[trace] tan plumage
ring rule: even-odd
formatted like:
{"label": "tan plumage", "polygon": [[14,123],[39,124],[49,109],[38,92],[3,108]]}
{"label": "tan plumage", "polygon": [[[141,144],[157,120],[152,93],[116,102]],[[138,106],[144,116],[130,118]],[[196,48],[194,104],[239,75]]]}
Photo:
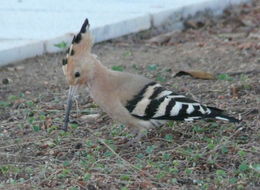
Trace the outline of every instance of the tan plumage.
{"label": "tan plumage", "polygon": [[95,55],[91,53],[91,49],[92,43],[90,33],[85,29],[89,26],[87,18],[79,32],[74,38],[65,60],[63,60],[63,70],[70,86],[68,101],[68,107],[66,115],[64,128],[66,131],[67,128],[69,112],[71,107],[71,99],[78,86],[88,86],[90,94],[93,99],[111,118],[124,124],[130,128],[133,132],[138,133],[137,140],[142,136],[142,131],[151,127],[159,126],[170,120],[180,120],[191,121],[203,118],[212,118],[234,122],[239,121],[234,118],[222,114],[222,110],[202,105],[195,101],[189,99],[184,96],[177,94],[164,88],[160,85],[144,77],[137,75],[128,73],[113,71],[102,65]]}

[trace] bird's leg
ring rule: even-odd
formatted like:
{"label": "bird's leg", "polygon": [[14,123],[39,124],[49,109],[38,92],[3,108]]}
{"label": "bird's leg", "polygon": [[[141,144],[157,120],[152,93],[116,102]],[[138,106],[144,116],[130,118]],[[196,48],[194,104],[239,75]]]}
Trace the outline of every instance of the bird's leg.
{"label": "bird's leg", "polygon": [[147,134],[147,130],[144,128],[140,128],[136,129],[136,127],[133,131],[132,129],[132,133],[136,136],[134,138],[128,141],[128,142],[124,145],[129,146],[140,143],[142,137],[146,136]]}

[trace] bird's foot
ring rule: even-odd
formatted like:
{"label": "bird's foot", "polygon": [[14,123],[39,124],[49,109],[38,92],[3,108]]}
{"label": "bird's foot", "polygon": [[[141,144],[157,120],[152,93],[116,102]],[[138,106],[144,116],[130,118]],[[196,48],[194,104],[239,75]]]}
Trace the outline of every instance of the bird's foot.
{"label": "bird's foot", "polygon": [[136,134],[136,136],[130,140],[128,142],[121,145],[119,146],[124,147],[129,147],[139,145],[141,144],[141,139],[146,136],[147,136],[147,131],[145,130],[138,130],[133,132],[135,133],[133,134]]}

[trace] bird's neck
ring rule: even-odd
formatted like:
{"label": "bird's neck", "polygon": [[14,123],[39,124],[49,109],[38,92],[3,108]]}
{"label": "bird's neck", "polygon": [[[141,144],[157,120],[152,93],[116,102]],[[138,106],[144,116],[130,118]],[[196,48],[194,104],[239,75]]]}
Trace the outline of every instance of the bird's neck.
{"label": "bird's neck", "polygon": [[87,83],[90,90],[101,89],[105,89],[111,86],[110,81],[110,70],[99,62],[96,62],[93,66],[91,73],[91,77],[88,79],[88,83]]}

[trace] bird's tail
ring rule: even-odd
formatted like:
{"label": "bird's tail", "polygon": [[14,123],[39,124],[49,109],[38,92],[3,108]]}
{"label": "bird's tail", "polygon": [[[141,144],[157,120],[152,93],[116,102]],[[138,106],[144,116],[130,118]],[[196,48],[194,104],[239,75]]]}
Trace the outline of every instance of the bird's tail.
{"label": "bird's tail", "polygon": [[217,108],[211,107],[206,107],[210,110],[210,114],[206,117],[212,118],[216,118],[214,119],[221,120],[231,122],[239,122],[242,120],[239,120],[233,117],[225,115],[223,110]]}

